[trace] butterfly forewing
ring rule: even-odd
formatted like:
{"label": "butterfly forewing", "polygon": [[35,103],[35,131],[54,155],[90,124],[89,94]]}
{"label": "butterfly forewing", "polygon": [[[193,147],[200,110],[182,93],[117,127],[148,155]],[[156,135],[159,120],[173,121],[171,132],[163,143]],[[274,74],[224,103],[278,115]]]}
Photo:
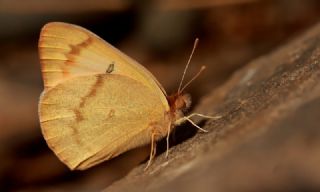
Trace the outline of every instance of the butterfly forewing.
{"label": "butterfly forewing", "polygon": [[150,72],[141,65],[112,46],[91,32],[81,27],[66,23],[54,22],[45,25],[40,33],[39,48],[40,59],[42,66],[42,74],[44,81],[45,88],[48,89],[70,78],[79,76],[110,73],[111,74],[118,74],[129,77],[140,82],[158,94],[163,104],[168,110],[169,108],[166,98],[166,93],[160,84]]}

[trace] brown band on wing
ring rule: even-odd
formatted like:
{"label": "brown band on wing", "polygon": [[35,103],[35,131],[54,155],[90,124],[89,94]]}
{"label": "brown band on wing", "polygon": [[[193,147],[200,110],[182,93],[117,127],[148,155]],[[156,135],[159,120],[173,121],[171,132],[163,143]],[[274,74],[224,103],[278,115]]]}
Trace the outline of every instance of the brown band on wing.
{"label": "brown band on wing", "polygon": [[[97,77],[96,75],[96,82],[91,86],[90,90],[85,96],[81,98],[81,101],[78,108],[72,110],[75,114],[76,118],[76,122],[78,123],[83,120],[84,120],[84,118],[80,110],[82,108],[83,108],[86,102],[90,97],[94,97],[98,88],[103,85],[103,77],[102,75],[98,75]],[[76,138],[75,141],[79,146],[83,146],[83,144],[80,138],[78,137],[74,137]],[[78,129],[79,128],[75,126],[71,126],[72,131],[73,129],[74,134],[78,134],[79,133]],[[86,150],[90,151],[91,149],[89,148]]]}
{"label": "brown band on wing", "polygon": [[66,59],[65,64],[62,70],[64,76],[66,76],[70,73],[69,72],[67,68],[67,67],[71,65],[75,65],[77,63],[76,61],[76,57],[80,55],[81,51],[87,47],[91,44],[93,43],[93,38],[90,37],[90,35],[87,39],[76,45],[74,45],[70,44],[69,46],[71,50],[66,54],[67,60]]}
{"label": "brown band on wing", "polygon": [[[84,120],[84,118],[80,110],[80,109],[84,107],[85,103],[87,100],[87,99],[96,95],[96,91],[98,87],[100,87],[103,83],[103,76],[95,76],[97,77],[96,81],[92,86],[89,91],[88,94],[81,98],[81,101],[78,108],[73,109],[73,111],[76,117],[76,122],[80,122],[80,121]],[[78,131],[76,130],[72,130],[76,133]]]}
{"label": "brown band on wing", "polygon": [[87,100],[88,98],[93,97],[96,95],[96,92],[99,87],[103,85],[103,76],[101,75],[97,75],[96,78],[97,78],[95,83],[94,83],[90,89],[90,92],[89,90],[88,94],[81,98],[81,101],[79,107],[82,108]]}
{"label": "brown band on wing", "polygon": [[94,96],[96,95],[96,91],[98,87],[100,87],[103,83],[103,76],[99,75],[101,76],[95,76],[97,77],[96,81],[92,86],[90,89],[90,91],[85,96],[81,98],[81,101],[78,108],[73,109],[73,111],[76,117],[76,121],[79,122],[83,120],[84,119],[82,114],[80,110],[80,109],[84,107],[85,103],[89,98]]}
{"label": "brown band on wing", "polygon": [[74,109],[73,111],[76,117],[76,121],[79,122],[83,120],[84,120],[84,118],[79,109]]}
{"label": "brown band on wing", "polygon": [[79,55],[82,49],[86,48],[87,47],[91,44],[93,43],[93,39],[90,37],[87,38],[87,39],[80,43],[76,45],[69,45],[71,49],[68,54],[71,55]]}
{"label": "brown band on wing", "polygon": [[[85,96],[81,98],[81,101],[78,107],[78,108],[73,109],[74,115],[75,113],[76,121],[79,122],[85,119],[84,118],[80,110],[82,108],[83,108],[87,100],[88,99],[96,95],[96,91],[103,83],[103,76],[99,75],[100,76],[96,76],[96,82],[91,86],[90,90]],[[75,129],[74,131],[76,132]]]}
{"label": "brown band on wing", "polygon": [[[73,111],[76,117],[76,122],[78,123],[83,120],[84,120],[83,116],[80,111],[79,109],[74,109]],[[70,126],[74,134],[77,135],[79,134],[78,127],[73,125]],[[76,141],[77,145],[82,146],[82,143],[79,136],[76,136],[75,139],[75,143]]]}

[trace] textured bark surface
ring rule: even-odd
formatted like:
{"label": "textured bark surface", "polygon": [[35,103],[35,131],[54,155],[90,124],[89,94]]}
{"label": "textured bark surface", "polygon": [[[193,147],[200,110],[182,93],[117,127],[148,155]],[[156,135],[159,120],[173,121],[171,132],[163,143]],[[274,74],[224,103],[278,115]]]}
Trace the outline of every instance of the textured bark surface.
{"label": "textured bark surface", "polygon": [[[288,190],[293,191],[320,190],[320,129],[319,125],[320,109],[320,25],[318,25],[293,41],[269,54],[255,60],[236,72],[226,83],[205,97],[194,111],[200,112],[205,114],[222,115],[221,119],[213,121],[203,121],[199,123],[210,133],[197,133],[191,138],[171,148],[169,158],[165,159],[164,153],[157,156],[151,167],[144,173],[144,164],[131,171],[128,175],[107,188],[106,191],[281,191]],[[182,128],[190,129],[191,125],[187,125]]]}

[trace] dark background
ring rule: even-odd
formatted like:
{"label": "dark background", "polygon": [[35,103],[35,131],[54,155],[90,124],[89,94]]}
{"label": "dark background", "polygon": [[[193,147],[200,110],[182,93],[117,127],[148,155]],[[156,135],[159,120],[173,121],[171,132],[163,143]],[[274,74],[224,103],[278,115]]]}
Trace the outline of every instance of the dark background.
{"label": "dark background", "polygon": [[57,21],[67,22],[80,25],[92,31],[130,56],[148,68],[162,84],[169,94],[174,92],[177,88],[182,72],[190,53],[194,39],[198,37],[200,41],[188,73],[187,79],[197,72],[201,65],[206,65],[207,69],[196,82],[191,85],[187,91],[191,93],[195,104],[207,93],[228,79],[233,72],[253,59],[268,53],[292,39],[319,21],[320,13],[320,0],[218,0],[214,1],[204,0],[197,1],[193,0],[185,2],[181,0],[129,1],[131,0],[82,1],[72,0],[63,2],[50,0],[45,1],[35,0],[24,1],[12,0],[0,0],[0,145],[0,189],[7,190],[54,190],[103,189],[116,180],[122,177],[138,164],[146,159],[148,154],[148,148],[144,148],[133,151],[86,171],[69,171],[54,155],[48,148],[41,134],[37,113],[37,105],[39,96],[43,88],[37,50],[38,37],[41,28],[46,22]]}

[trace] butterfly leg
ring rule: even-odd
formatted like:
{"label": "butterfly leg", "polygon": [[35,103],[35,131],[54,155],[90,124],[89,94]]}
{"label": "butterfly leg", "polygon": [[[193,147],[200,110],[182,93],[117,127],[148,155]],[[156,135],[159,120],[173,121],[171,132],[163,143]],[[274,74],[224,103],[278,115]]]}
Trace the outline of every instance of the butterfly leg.
{"label": "butterfly leg", "polygon": [[155,155],[156,150],[155,147],[156,149],[156,144],[154,138],[155,138],[155,134],[153,133],[151,137],[151,147],[149,159],[147,165],[144,170],[146,171],[151,164],[152,161]]}
{"label": "butterfly leg", "polygon": [[197,116],[209,119],[220,119],[222,116],[217,115],[219,116],[211,116],[205,115],[198,113],[193,113],[185,117],[190,118],[194,116]]}
{"label": "butterfly leg", "polygon": [[166,147],[166,153],[165,157],[167,158],[169,154],[169,141],[171,129],[171,124],[169,124],[168,129],[166,140],[167,147],[166,145],[167,149]]}
{"label": "butterfly leg", "polygon": [[194,126],[203,132],[208,132],[208,131],[202,128],[195,123],[189,118],[187,117],[189,116],[186,116],[182,118],[186,121],[188,121]]}
{"label": "butterfly leg", "polygon": [[144,170],[147,170],[150,165],[156,154],[156,141],[155,139],[157,135],[156,128],[155,126],[152,127],[151,136],[151,147],[149,159],[147,165]]}
{"label": "butterfly leg", "polygon": [[193,113],[187,116],[185,116],[177,120],[176,120],[175,124],[179,125],[184,122],[187,121],[189,122],[194,126],[203,132],[208,132],[208,131],[202,128],[195,123],[191,120],[191,117],[196,116],[198,116],[209,119],[218,119],[222,117],[223,116],[209,116],[198,113]]}

